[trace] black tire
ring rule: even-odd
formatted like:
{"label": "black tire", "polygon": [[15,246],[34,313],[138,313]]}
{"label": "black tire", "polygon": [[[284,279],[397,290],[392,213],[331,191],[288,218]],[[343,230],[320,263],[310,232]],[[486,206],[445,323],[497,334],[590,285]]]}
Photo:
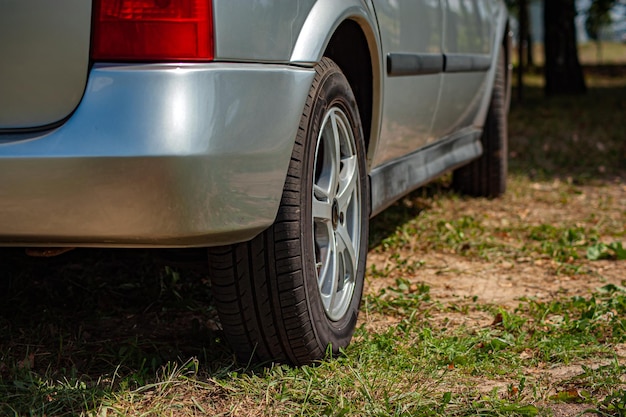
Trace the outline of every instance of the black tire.
{"label": "black tire", "polygon": [[507,102],[506,69],[504,51],[500,52],[490,104],[481,140],[483,148],[483,154],[479,158],[464,166],[454,170],[452,185],[455,190],[471,196],[493,198],[498,197],[505,193],[506,188],[508,161]]}
{"label": "black tire", "polygon": [[[215,302],[227,340],[241,361],[259,363],[272,361],[297,365],[307,364],[324,357],[328,350],[335,354],[349,343],[355,328],[363,286],[367,245],[369,210],[369,196],[363,135],[357,105],[350,85],[338,66],[331,59],[325,58],[316,67],[316,74],[303,112],[290,163],[278,214],[274,224],[251,241],[226,247],[209,249],[209,265]],[[327,286],[325,279],[333,277],[334,281]],[[336,265],[335,269],[326,269],[327,265]],[[317,285],[320,275],[324,284]],[[328,296],[323,288],[331,288]]]}

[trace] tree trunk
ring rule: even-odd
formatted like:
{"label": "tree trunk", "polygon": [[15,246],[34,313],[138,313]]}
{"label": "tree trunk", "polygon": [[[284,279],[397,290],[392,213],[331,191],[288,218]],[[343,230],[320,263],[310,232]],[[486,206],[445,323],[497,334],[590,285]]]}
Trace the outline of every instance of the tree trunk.
{"label": "tree trunk", "polygon": [[518,100],[522,102],[523,96],[523,75],[525,71],[525,64],[524,60],[525,56],[525,50],[527,38],[528,28],[527,0],[519,0],[519,22],[518,45],[518,65],[517,72],[518,82],[517,88]]}
{"label": "tree trunk", "polygon": [[533,48],[533,39],[531,33],[529,29],[527,36],[527,40],[526,45],[527,43],[526,58],[527,68],[533,68],[535,64],[534,65]]}
{"label": "tree trunk", "polygon": [[576,30],[574,21],[576,13],[575,6],[575,0],[544,0],[545,68],[545,91],[547,95],[570,94],[584,93],[586,89],[582,68],[579,62],[576,38]]}

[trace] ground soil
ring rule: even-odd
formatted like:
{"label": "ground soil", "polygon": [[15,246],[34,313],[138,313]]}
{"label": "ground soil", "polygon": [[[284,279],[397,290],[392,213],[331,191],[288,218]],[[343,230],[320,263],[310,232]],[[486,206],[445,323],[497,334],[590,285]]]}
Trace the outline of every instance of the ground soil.
{"label": "ground soil", "polygon": [[[495,305],[513,311],[525,298],[546,302],[560,298],[576,296],[588,297],[606,284],[624,286],[626,282],[626,261],[609,260],[591,261],[584,259],[578,260],[582,273],[558,273],[558,264],[548,257],[520,255],[501,259],[486,260],[475,256],[462,256],[448,251],[422,250],[413,253],[408,250],[400,250],[400,259],[419,260],[421,266],[413,271],[393,271],[394,260],[389,253],[375,248],[369,252],[368,264],[380,271],[392,270],[387,276],[380,277],[369,274],[364,293],[374,295],[388,287],[393,287],[398,277],[411,283],[411,290],[416,290],[420,284],[429,285],[431,299],[446,304],[466,305],[479,304]],[[618,235],[623,236],[626,229],[626,186],[618,180],[594,185],[577,187],[570,197],[564,199],[568,186],[557,180],[553,184],[541,183],[527,185],[498,200],[462,200],[444,204],[437,209],[445,212],[456,211],[459,216],[480,213],[492,221],[507,224],[522,222],[530,226],[541,224],[591,226],[607,221]],[[583,372],[582,365],[594,368],[609,364],[609,360],[598,359],[564,365],[547,364],[522,370],[527,377],[545,389],[545,399],[557,393],[560,385]],[[453,310],[432,314],[431,320],[445,322],[447,326],[462,325],[471,328],[483,328],[493,324],[493,315],[479,308],[468,308],[462,312]],[[588,405],[551,403],[542,406],[549,408],[554,416],[587,416]],[[367,328],[378,331],[399,321],[399,317],[364,314],[360,318]],[[488,394],[496,387],[501,393],[514,381],[503,378],[498,380],[486,380],[474,381],[474,389]],[[626,343],[613,346],[616,356],[622,365],[626,365]],[[609,240],[615,241],[615,234]]]}
{"label": "ground soil", "polygon": [[[588,296],[592,292],[609,283],[622,286],[626,279],[626,261],[606,260],[594,261],[580,260],[584,273],[578,274],[554,273],[558,266],[554,260],[526,256],[522,254],[514,259],[496,259],[489,261],[475,257],[467,257],[440,251],[422,251],[418,253],[400,249],[400,258],[418,260],[424,265],[413,272],[402,271],[402,277],[415,284],[422,283],[429,285],[431,296],[441,301],[450,301],[477,296],[479,302],[515,307],[521,297],[531,297],[540,301],[547,301],[557,296],[574,295]],[[623,236],[626,231],[626,185],[619,180],[593,185],[576,187],[573,197],[564,200],[563,193],[567,193],[568,185],[556,179],[553,183],[532,183],[526,190],[518,189],[498,200],[466,199],[444,203],[438,210],[449,211],[453,205],[457,216],[482,214],[489,221],[508,225],[522,222],[529,226],[538,224],[590,226],[611,222],[611,230]],[[365,292],[371,294],[376,294],[382,289],[393,285],[399,274],[391,274],[382,278],[368,277]],[[368,254],[368,266],[381,270],[395,262],[387,253],[374,249]],[[599,240],[608,240],[601,236]],[[607,238],[610,242],[616,238]]]}
{"label": "ground soil", "polygon": [[[540,301],[548,301],[560,296],[588,296],[599,288],[609,283],[621,285],[626,273],[624,262],[605,260],[594,262],[593,273],[581,275],[556,275],[551,268],[552,262],[548,260],[541,260],[515,263],[510,262],[492,263],[481,260],[470,260],[457,255],[435,253],[419,258],[426,263],[413,277],[403,274],[403,278],[415,283],[424,283],[430,286],[430,293],[433,298],[443,302],[458,301],[476,296],[476,302],[512,307],[518,306],[520,298],[530,298]],[[366,292],[374,294],[382,289],[393,285],[393,280],[382,278],[371,278],[366,288]],[[370,263],[384,265],[390,260],[383,254],[372,253],[368,259]]]}

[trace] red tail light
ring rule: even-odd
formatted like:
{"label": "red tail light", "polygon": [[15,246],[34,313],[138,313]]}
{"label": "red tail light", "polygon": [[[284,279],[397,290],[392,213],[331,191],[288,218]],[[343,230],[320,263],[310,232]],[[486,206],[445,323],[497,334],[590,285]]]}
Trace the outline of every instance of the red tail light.
{"label": "red tail light", "polygon": [[92,45],[92,60],[125,61],[208,61],[213,59],[213,26],[211,0],[95,0],[94,5],[95,10]]}

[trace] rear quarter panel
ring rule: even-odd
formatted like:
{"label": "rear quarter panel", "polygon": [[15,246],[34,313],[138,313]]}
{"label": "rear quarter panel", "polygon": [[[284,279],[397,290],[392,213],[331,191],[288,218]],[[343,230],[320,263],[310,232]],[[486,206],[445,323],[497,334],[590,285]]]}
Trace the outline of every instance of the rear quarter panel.
{"label": "rear quarter panel", "polygon": [[0,0],[0,130],[5,129],[32,128],[57,122],[69,115],[81,100],[87,79],[91,23],[91,1],[83,0]]}
{"label": "rear quarter panel", "polygon": [[284,0],[280,1],[262,0],[214,0],[213,5],[215,32],[215,55],[217,60],[279,62],[288,62],[296,42],[316,0]]}

